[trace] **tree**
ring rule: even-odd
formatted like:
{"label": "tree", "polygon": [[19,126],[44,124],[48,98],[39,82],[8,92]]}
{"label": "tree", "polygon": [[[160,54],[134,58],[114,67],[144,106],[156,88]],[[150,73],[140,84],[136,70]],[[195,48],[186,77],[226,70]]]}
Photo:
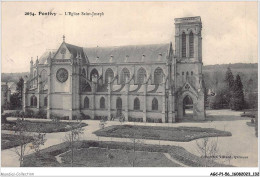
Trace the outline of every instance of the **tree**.
{"label": "tree", "polygon": [[37,156],[39,156],[40,150],[40,146],[44,145],[47,139],[45,137],[46,134],[45,133],[41,133],[39,132],[33,136],[33,141],[30,147],[30,148],[34,150]]}
{"label": "tree", "polygon": [[227,103],[228,101],[230,107],[232,106],[232,102],[230,101],[232,97],[233,93],[234,79],[234,77],[230,68],[231,67],[228,67],[226,73],[225,77],[225,81],[227,85],[228,90],[227,91],[225,95],[225,96],[227,100]]}
{"label": "tree", "polygon": [[21,108],[22,104],[22,102],[21,102],[19,94],[17,92],[12,94],[11,93],[10,99],[10,101],[11,107],[9,108],[14,109]]}
{"label": "tree", "polygon": [[102,116],[100,121],[99,126],[101,129],[104,129],[106,124],[107,118],[104,116]]}
{"label": "tree", "polygon": [[233,89],[232,88],[234,84],[234,77],[230,68],[231,67],[228,67],[226,73],[225,77],[225,81],[227,84],[229,89]]}
{"label": "tree", "polygon": [[218,138],[216,139],[210,139],[207,137],[200,140],[196,140],[197,149],[199,153],[200,153],[202,158],[204,159],[204,163],[205,167],[212,166],[210,165],[214,164],[213,161],[214,163],[213,156],[214,158],[217,154],[218,150]]}
{"label": "tree", "polygon": [[231,109],[234,110],[240,110],[244,108],[244,98],[243,85],[241,81],[240,77],[237,73],[236,78],[236,79],[233,86],[233,93],[231,99]]}
{"label": "tree", "polygon": [[227,95],[228,89],[226,85],[227,84],[221,83],[217,85],[219,86],[215,88],[214,92],[214,96],[210,96],[209,99],[209,105],[211,109],[221,109],[225,108],[225,107],[228,103],[229,98],[228,100]]}
{"label": "tree", "polygon": [[24,159],[26,147],[28,142],[28,134],[26,122],[22,119],[18,118],[16,122],[15,133],[15,135],[19,136],[19,139],[18,140],[20,144],[20,146],[16,147],[15,148],[15,152],[19,157],[20,165],[22,168]]}
{"label": "tree", "polygon": [[254,83],[252,78],[250,78],[247,83],[246,88],[246,96],[245,94],[247,104],[247,108],[251,108],[250,109],[258,107],[257,106],[257,93],[254,93],[254,89],[253,87]]}
{"label": "tree", "polygon": [[17,83],[16,86],[16,93],[13,93],[10,97],[11,109],[22,108],[22,101],[23,93],[24,81],[22,77],[21,77]]}
{"label": "tree", "polygon": [[71,154],[71,160],[70,158],[71,162],[71,167],[73,167],[74,161],[74,151],[76,144],[80,139],[80,135],[83,134],[83,129],[81,125],[81,120],[77,120],[77,124],[72,126],[70,126],[70,130],[65,136],[64,141],[69,143],[69,147]]}
{"label": "tree", "polygon": [[137,166],[136,165],[136,156],[137,158],[136,151],[136,146],[139,144],[144,144],[144,141],[143,138],[146,137],[142,134],[140,139],[137,139],[137,136],[136,131],[134,128],[133,131],[129,132],[128,136],[129,136],[130,141],[132,142],[133,148],[132,155],[129,157],[127,158],[129,158],[128,161],[131,165],[133,167]]}
{"label": "tree", "polygon": [[21,76],[17,84],[16,89],[16,90],[19,95],[21,99],[22,97],[24,84],[24,80]]}

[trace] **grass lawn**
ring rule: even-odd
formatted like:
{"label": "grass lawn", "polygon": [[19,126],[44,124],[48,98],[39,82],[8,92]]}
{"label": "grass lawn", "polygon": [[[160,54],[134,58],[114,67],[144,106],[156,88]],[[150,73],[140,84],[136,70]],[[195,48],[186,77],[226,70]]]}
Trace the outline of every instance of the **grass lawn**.
{"label": "grass lawn", "polygon": [[[80,167],[80,166],[85,167],[131,167],[132,165],[133,158],[134,154],[133,151],[129,150],[116,149],[96,148],[83,148],[85,149],[80,149],[74,152],[75,157],[74,161],[75,166]],[[173,162],[166,158],[164,154],[159,152],[138,151],[134,153],[136,157],[134,166],[137,167],[181,167],[178,164]],[[71,154],[72,153],[68,152],[62,155],[61,156],[62,164],[60,165],[65,166],[71,166],[70,161]]]}
{"label": "grass lawn", "polygon": [[111,137],[130,138],[144,139],[163,140],[185,142],[190,141],[196,139],[207,137],[231,136],[233,135],[230,132],[217,130],[212,128],[189,127],[159,127],[153,126],[155,127],[147,126],[125,125],[113,125],[96,131],[93,133],[99,136]]}
{"label": "grass lawn", "polygon": [[[74,144],[75,149],[74,152],[74,162],[73,166],[78,167],[83,167],[81,166],[90,167],[119,167],[132,166],[131,163],[133,159],[133,143],[119,142],[97,141],[80,141]],[[195,167],[203,167],[204,163],[203,159],[188,152],[183,147],[175,146],[158,145],[142,144],[136,144],[135,147],[136,151],[136,155],[135,166],[142,167],[176,167],[180,165],[167,159],[163,153],[168,153],[171,157],[180,162],[188,166]],[[62,143],[57,145],[44,149],[40,151],[39,155],[32,154],[25,156],[24,161],[24,167],[65,167],[70,166],[70,154],[69,143]],[[222,167],[227,165],[220,164],[215,162],[211,162],[207,165],[215,167]]]}
{"label": "grass lawn", "polygon": [[[17,135],[5,134],[1,134],[1,150],[12,148],[20,145],[19,136]],[[32,141],[33,139],[34,138],[30,136],[26,136],[28,137],[25,137],[25,142],[28,143]]]}
{"label": "grass lawn", "polygon": [[[78,123],[74,122],[51,122],[53,121],[47,122],[40,122],[38,121],[36,122],[25,120],[26,128],[28,132],[39,132],[44,133],[61,132],[65,132],[70,130],[71,129],[70,125],[71,126],[74,128],[78,126]],[[16,122],[14,121],[9,121],[6,123],[1,125],[1,129],[4,130],[10,130],[15,131],[16,126]],[[81,123],[80,126],[81,127],[87,126],[87,124],[85,123]]]}

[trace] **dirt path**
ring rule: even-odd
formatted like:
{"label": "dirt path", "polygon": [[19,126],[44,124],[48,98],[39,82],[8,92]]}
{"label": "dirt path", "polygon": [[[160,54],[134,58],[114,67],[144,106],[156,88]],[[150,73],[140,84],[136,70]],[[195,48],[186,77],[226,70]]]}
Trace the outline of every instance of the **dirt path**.
{"label": "dirt path", "polygon": [[164,153],[164,154],[166,157],[168,159],[174,163],[178,164],[183,167],[190,167],[178,161],[171,157],[171,155],[167,153]]}
{"label": "dirt path", "polygon": [[[258,163],[258,142],[255,136],[255,132],[254,128],[246,125],[247,120],[239,117],[240,112],[234,112],[227,110],[221,110],[219,111],[207,111],[207,114],[214,118],[215,121],[201,122],[188,122],[171,124],[155,123],[142,123],[126,122],[123,124],[154,126],[164,126],[171,127],[188,126],[192,127],[213,128],[229,131],[233,134],[229,137],[218,137],[218,143],[219,155],[224,155],[232,153],[233,156],[244,156],[248,158],[235,158],[230,161],[230,165],[242,167],[257,167]],[[88,121],[83,121],[89,125],[84,128],[84,133],[81,138],[83,140],[109,141],[130,142],[130,140],[126,138],[102,137],[97,137],[93,132],[99,129],[99,121],[93,120],[86,120]],[[199,156],[198,152],[196,148],[196,141],[185,142],[181,142],[150,140],[144,140],[144,143],[149,144],[171,145],[180,146],[184,148],[191,153]],[[4,167],[19,167],[19,158],[14,152],[14,148],[1,151],[2,165]],[[58,144],[62,143],[66,132],[61,132],[57,133],[47,133],[45,145],[40,149],[42,149]],[[108,121],[106,126],[117,125],[121,124],[118,122],[112,121]],[[28,154],[33,152],[29,150]],[[222,120],[224,116],[225,120]]]}

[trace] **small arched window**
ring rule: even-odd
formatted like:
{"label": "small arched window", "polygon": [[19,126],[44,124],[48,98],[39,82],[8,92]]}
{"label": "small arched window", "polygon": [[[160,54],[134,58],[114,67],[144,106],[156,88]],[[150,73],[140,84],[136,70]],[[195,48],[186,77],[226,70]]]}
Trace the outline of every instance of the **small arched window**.
{"label": "small arched window", "polygon": [[192,32],[192,30],[189,35],[189,53],[190,57],[194,57],[194,36]]}
{"label": "small arched window", "polygon": [[116,109],[117,109],[121,110],[122,108],[122,99],[118,97],[116,101]]}
{"label": "small arched window", "polygon": [[84,100],[84,108],[89,108],[89,98],[86,96]]}
{"label": "small arched window", "polygon": [[34,96],[34,107],[37,107],[37,98],[38,97]]}
{"label": "small arched window", "polygon": [[109,77],[111,80],[112,81],[114,77],[114,73],[112,69],[110,68],[108,68],[105,73],[105,83],[108,83]]}
{"label": "small arched window", "polygon": [[121,82],[119,83],[123,84],[126,83],[126,79],[128,78],[129,80],[130,76],[130,73],[128,69],[126,68],[124,68],[121,72]]}
{"label": "small arched window", "polygon": [[152,110],[158,110],[158,101],[155,97],[152,101]]}
{"label": "small arched window", "polygon": [[182,75],[184,75],[184,72],[182,72]]}
{"label": "small arched window", "polygon": [[32,107],[37,107],[37,98],[34,94],[32,97],[31,95],[30,103]]}
{"label": "small arched window", "polygon": [[140,110],[140,102],[138,98],[135,98],[134,103],[134,110]]}
{"label": "small arched window", "polygon": [[31,96],[30,101],[30,105],[33,106],[34,106],[34,96]]}
{"label": "small arched window", "polygon": [[143,84],[146,79],[146,70],[144,68],[140,68],[137,73],[137,84]]}
{"label": "small arched window", "polygon": [[164,74],[163,71],[159,66],[154,72],[154,84],[158,84],[162,83]]}
{"label": "small arched window", "polygon": [[98,72],[95,68],[91,71],[90,75],[90,79],[92,82],[92,77],[95,76],[98,78],[99,76]]}
{"label": "small arched window", "polygon": [[191,75],[193,75],[193,71],[191,71]]}
{"label": "small arched window", "polygon": [[186,73],[187,77],[189,74],[188,70]]}
{"label": "small arched window", "polygon": [[47,95],[44,99],[44,106],[47,107],[48,103],[48,99]]}
{"label": "small arched window", "polygon": [[186,35],[184,31],[182,34],[182,57],[186,57]]}
{"label": "small arched window", "polygon": [[101,97],[100,102],[100,108],[103,109],[105,108],[105,98],[103,97]]}

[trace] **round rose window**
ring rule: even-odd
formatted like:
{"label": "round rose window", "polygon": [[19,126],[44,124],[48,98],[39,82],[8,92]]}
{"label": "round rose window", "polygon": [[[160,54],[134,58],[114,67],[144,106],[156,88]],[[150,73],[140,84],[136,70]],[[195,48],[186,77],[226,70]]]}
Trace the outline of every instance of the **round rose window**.
{"label": "round rose window", "polygon": [[65,82],[68,78],[68,72],[65,68],[61,68],[57,71],[56,76],[58,81],[62,83]]}

